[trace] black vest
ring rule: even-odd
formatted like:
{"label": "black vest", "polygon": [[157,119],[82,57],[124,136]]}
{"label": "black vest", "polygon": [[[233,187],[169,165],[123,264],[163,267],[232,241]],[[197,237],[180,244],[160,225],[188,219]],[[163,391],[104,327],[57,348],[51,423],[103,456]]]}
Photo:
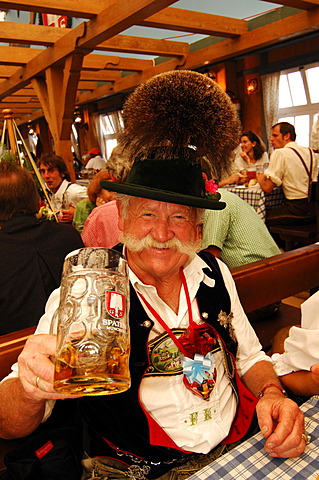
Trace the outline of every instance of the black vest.
{"label": "black vest", "polygon": [[[130,292],[130,313],[129,317],[131,338],[130,368],[131,376],[131,387],[125,392],[119,394],[93,397],[83,397],[79,400],[80,410],[86,426],[86,441],[85,449],[90,456],[110,456],[116,458],[110,444],[125,452],[129,452],[136,456],[157,461],[174,459],[186,456],[181,450],[149,444],[149,424],[138,399],[138,390],[144,373],[148,365],[148,349],[147,344],[150,330],[153,325],[153,321],[149,319],[132,286]],[[237,349],[237,344],[230,336],[227,329],[216,320],[221,310],[226,313],[230,314],[230,299],[217,263],[214,257],[205,251],[203,257],[212,270],[204,269],[205,273],[211,278],[215,279],[214,289],[201,282],[196,296],[201,314],[205,311],[205,321],[213,326],[222,339],[226,348],[235,358]]]}

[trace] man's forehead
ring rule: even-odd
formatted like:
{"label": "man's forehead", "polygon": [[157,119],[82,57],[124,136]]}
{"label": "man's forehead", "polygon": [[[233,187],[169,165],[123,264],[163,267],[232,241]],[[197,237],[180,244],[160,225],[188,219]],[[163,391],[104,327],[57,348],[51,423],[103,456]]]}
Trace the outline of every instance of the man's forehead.
{"label": "man's forehead", "polygon": [[183,205],[166,202],[150,199],[143,198],[141,197],[131,197],[130,200],[130,205],[134,206],[135,207],[146,208],[157,209],[161,208],[162,209],[173,210],[186,211],[190,212],[194,210],[194,207]]}
{"label": "man's forehead", "polygon": [[273,127],[272,129],[272,133],[278,135],[282,134],[281,133],[280,130],[280,126],[276,125],[278,126]]}

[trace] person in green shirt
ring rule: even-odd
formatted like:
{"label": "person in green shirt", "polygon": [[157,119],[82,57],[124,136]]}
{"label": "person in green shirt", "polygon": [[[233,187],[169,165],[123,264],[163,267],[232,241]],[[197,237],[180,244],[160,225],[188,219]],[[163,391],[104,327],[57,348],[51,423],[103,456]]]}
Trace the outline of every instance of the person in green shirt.
{"label": "person in green shirt", "polygon": [[249,263],[281,253],[279,248],[271,236],[265,224],[251,205],[246,202],[235,194],[230,192],[225,189],[219,189],[221,200],[225,202],[227,206],[224,210],[209,211],[205,211],[204,219],[203,238],[203,248],[208,249],[217,257],[221,259],[230,268]]}
{"label": "person in green shirt", "polygon": [[77,205],[75,211],[73,222],[73,226],[81,233],[83,229],[85,221],[93,209],[97,206],[104,204],[113,199],[113,194],[100,186],[100,180],[107,180],[112,181],[114,178],[110,170],[102,169],[94,176],[87,189],[88,198],[81,200]]}

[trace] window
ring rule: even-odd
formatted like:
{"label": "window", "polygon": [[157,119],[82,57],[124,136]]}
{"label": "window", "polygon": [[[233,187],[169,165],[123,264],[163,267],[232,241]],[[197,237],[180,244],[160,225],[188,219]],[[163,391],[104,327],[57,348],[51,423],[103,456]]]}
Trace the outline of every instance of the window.
{"label": "window", "polygon": [[117,144],[117,138],[119,133],[123,127],[123,121],[121,112],[117,111],[116,112],[112,112],[106,115],[100,115],[100,127],[105,147],[106,152],[105,153],[107,160],[111,154],[113,149]]}
{"label": "window", "polygon": [[297,133],[297,141],[299,144],[307,147],[310,146],[310,138],[312,126],[318,115],[319,109],[319,63],[310,65],[289,70],[282,72],[280,77],[279,94],[279,122],[286,121],[294,125]]}

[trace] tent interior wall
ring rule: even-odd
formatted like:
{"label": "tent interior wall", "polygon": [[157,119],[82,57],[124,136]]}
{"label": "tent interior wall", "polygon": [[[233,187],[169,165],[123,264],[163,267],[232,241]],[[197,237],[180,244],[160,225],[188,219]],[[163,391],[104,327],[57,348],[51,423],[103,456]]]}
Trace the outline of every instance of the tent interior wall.
{"label": "tent interior wall", "polygon": [[[0,0],[0,10],[29,12],[32,19],[36,12],[63,15],[76,19],[77,25],[72,28],[56,28],[28,23],[0,22],[0,69],[0,130],[3,124],[2,109],[11,108],[21,132],[26,139],[30,123],[39,136],[43,151],[54,151],[65,159],[72,170],[72,160],[70,136],[76,107],[82,112],[84,128],[78,128],[80,149],[82,154],[97,145],[92,115],[121,109],[128,93],[141,83],[156,74],[174,69],[191,69],[214,76],[223,89],[233,92],[241,107],[241,119],[245,130],[251,129],[262,136],[266,135],[263,118],[261,75],[317,61],[319,48],[319,0],[289,0],[260,3],[269,5],[270,10],[251,19],[236,18],[214,14],[214,7],[210,6],[210,12],[196,11],[193,5],[192,11],[179,8],[183,1],[163,0],[107,0],[79,0],[75,2],[61,0],[55,8],[49,0]],[[127,29],[136,26],[159,32],[163,28],[162,38],[127,35]],[[252,94],[247,88],[250,78],[255,81],[257,87]],[[201,35],[201,39],[188,44],[188,34],[190,42],[195,34]],[[260,0],[250,0],[257,5]]]}

